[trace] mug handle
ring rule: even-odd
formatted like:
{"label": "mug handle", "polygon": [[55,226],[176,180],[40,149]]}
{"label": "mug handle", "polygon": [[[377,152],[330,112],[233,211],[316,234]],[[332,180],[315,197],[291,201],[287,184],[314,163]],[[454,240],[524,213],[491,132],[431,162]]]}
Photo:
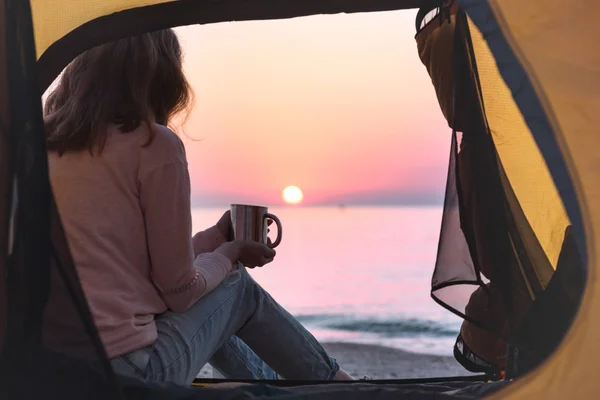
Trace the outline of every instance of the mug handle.
{"label": "mug handle", "polygon": [[282,238],[282,226],[280,221],[277,216],[274,215],[269,213],[264,214],[264,219],[269,219],[273,220],[276,224],[278,232],[277,231],[277,236],[276,240],[272,243],[271,244],[267,244],[268,247],[273,248],[277,247],[280,243]]}

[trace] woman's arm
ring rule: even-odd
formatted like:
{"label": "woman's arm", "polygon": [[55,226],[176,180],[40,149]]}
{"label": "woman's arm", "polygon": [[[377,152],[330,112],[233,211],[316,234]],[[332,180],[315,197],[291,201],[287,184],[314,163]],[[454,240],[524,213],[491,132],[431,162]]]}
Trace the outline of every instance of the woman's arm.
{"label": "woman's arm", "polygon": [[232,268],[232,258],[222,252],[207,252],[195,257],[191,238],[190,181],[184,153],[182,159],[172,161],[151,170],[140,179],[140,202],[145,219],[148,248],[151,264],[151,277],[168,308],[176,312],[183,312],[222,282]]}

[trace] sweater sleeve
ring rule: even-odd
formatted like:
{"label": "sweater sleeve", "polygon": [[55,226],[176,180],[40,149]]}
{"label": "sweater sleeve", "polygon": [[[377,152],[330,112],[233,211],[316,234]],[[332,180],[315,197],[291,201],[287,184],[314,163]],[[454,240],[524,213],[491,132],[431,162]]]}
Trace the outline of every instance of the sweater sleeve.
{"label": "sweater sleeve", "polygon": [[227,275],[232,268],[232,263],[225,255],[213,252],[206,252],[195,258],[191,237],[190,178],[185,160],[177,160],[155,168],[140,179],[140,202],[144,216],[151,267],[151,277],[168,308],[175,312],[183,312],[218,285]]}

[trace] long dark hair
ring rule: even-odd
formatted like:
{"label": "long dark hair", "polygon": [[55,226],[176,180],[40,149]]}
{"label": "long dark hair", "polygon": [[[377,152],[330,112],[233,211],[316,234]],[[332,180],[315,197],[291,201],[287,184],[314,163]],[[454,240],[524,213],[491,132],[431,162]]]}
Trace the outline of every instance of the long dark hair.
{"label": "long dark hair", "polygon": [[182,51],[177,37],[172,29],[143,34],[95,47],[78,56],[64,71],[56,88],[47,98],[44,110],[48,149],[62,154],[69,151],[85,150],[102,152],[107,139],[107,125],[116,123],[122,132],[131,132],[143,124],[149,124],[150,134],[146,145],[153,141],[152,121],[166,126],[174,115],[187,109],[191,101],[191,91],[182,69]]}

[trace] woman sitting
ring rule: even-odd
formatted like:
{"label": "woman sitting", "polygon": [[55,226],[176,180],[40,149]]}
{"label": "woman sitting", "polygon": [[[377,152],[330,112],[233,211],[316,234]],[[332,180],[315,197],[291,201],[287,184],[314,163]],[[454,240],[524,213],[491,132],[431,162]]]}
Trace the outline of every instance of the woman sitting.
{"label": "woman sitting", "polygon": [[190,384],[205,363],[209,362],[226,377],[250,379],[295,379],[312,380],[351,379],[325,351],[312,335],[251,278],[244,267],[261,267],[273,261],[276,252],[260,242],[231,241],[231,226],[228,212],[212,227],[191,237],[190,182],[184,147],[181,140],[166,126],[175,114],[188,109],[190,90],[183,73],[181,49],[176,35],[171,29],[128,38],[94,48],[77,57],[67,68],[44,106],[52,187],[81,282],[101,338],[116,372],[149,380]]}

